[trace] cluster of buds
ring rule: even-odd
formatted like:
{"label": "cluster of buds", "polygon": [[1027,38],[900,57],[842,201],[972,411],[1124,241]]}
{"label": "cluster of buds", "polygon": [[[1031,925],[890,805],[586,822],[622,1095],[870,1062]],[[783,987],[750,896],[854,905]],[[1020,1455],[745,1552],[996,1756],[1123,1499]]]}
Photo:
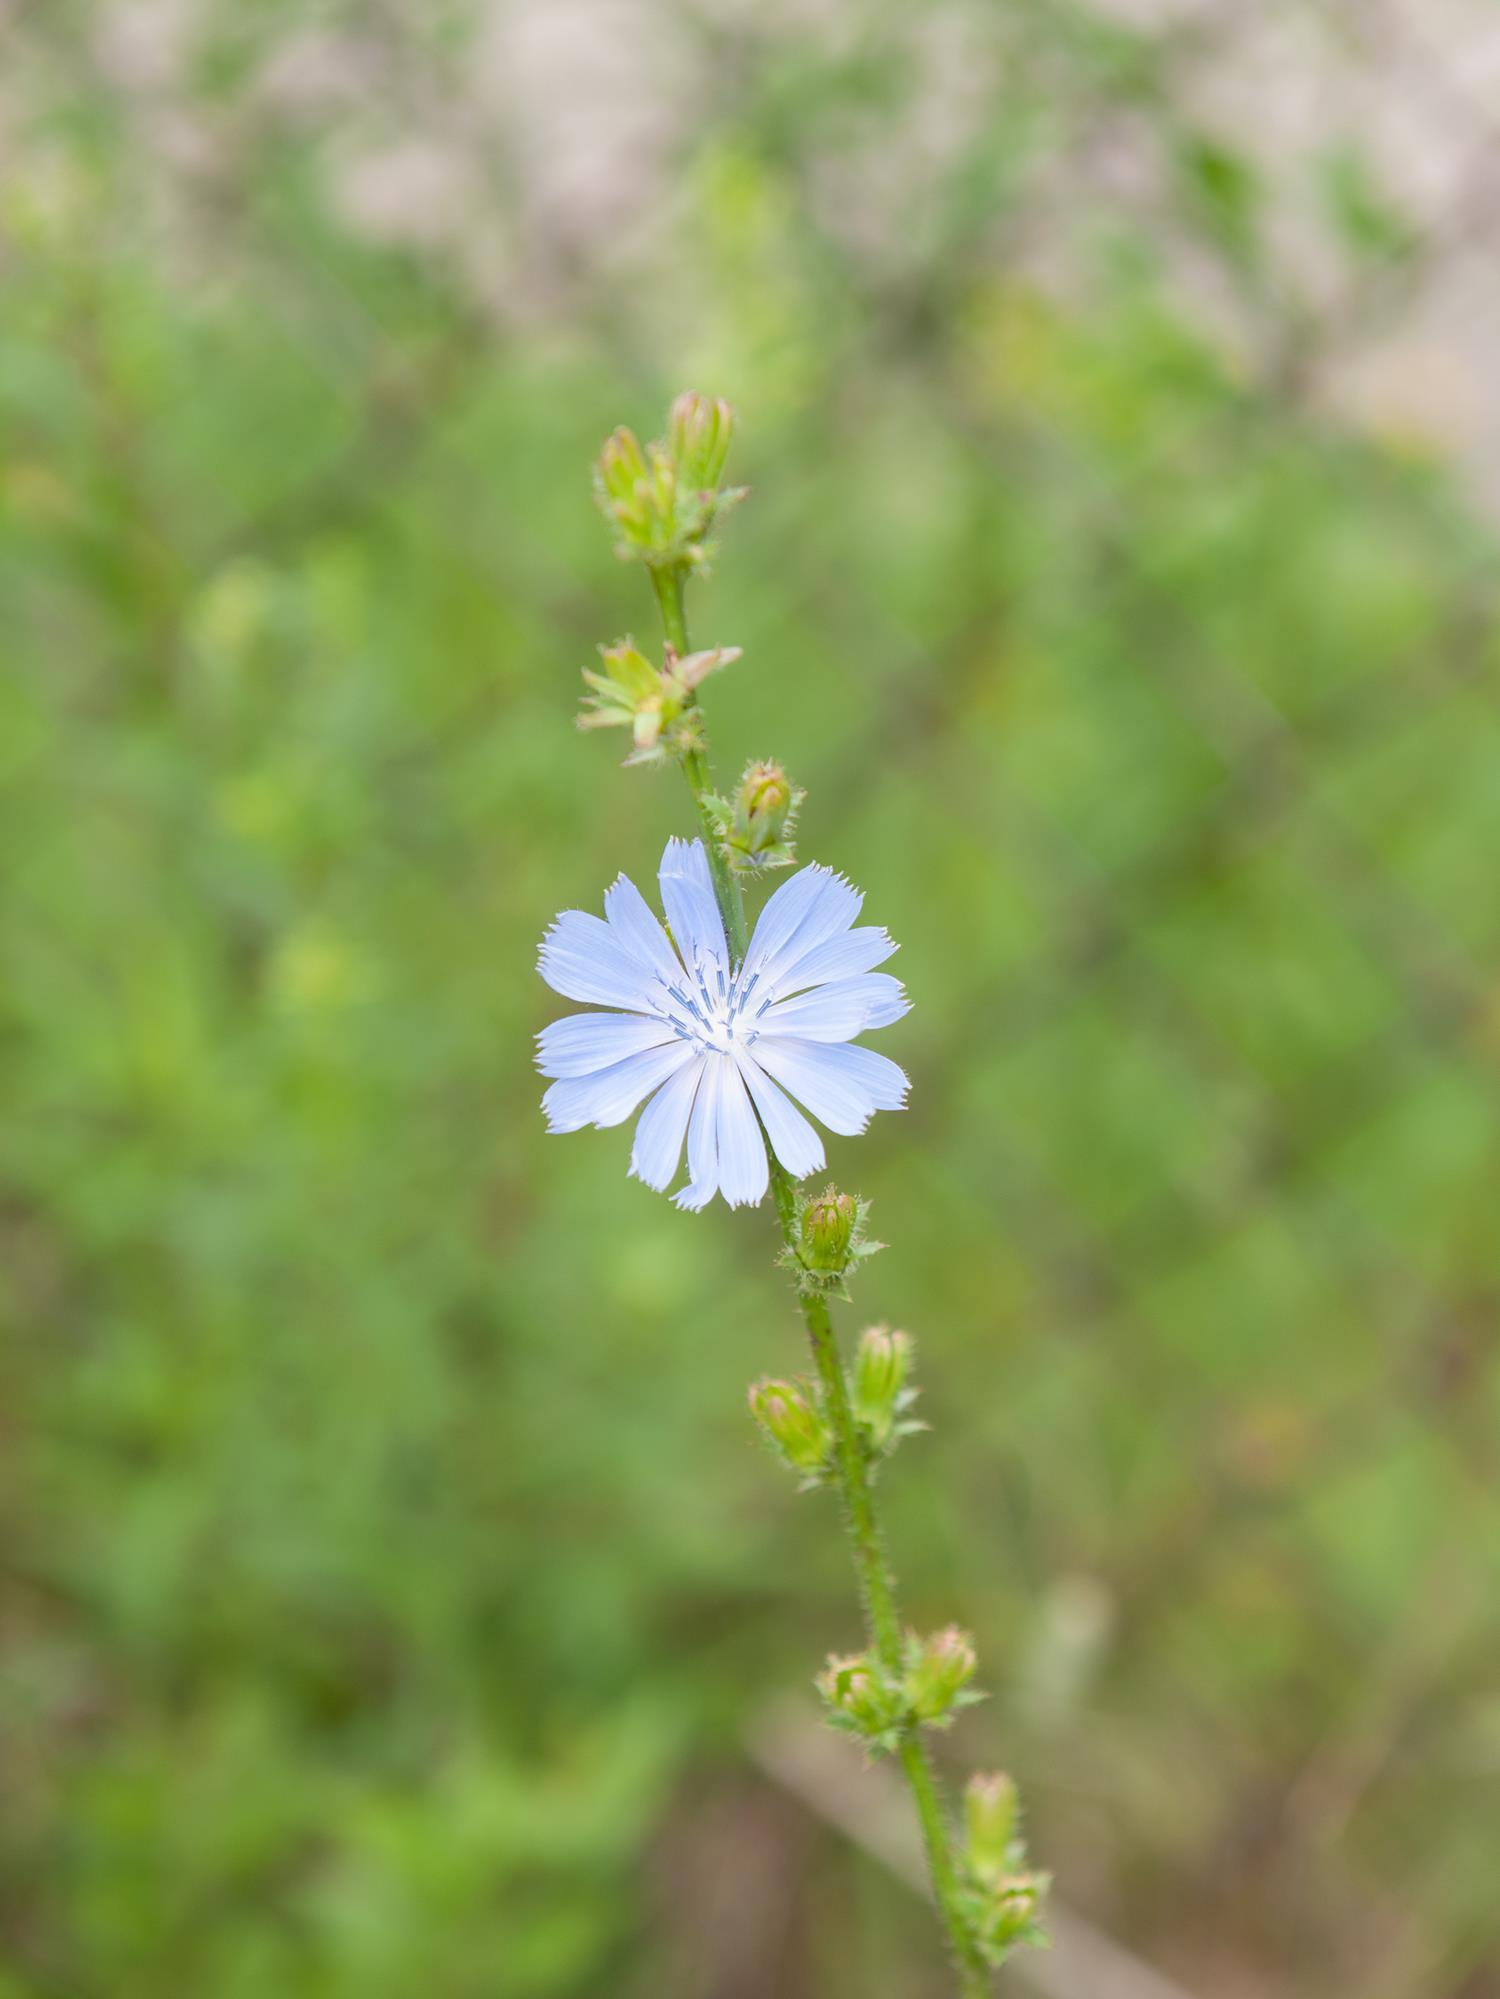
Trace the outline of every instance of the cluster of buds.
{"label": "cluster of buds", "polygon": [[900,1672],[889,1672],[873,1653],[831,1657],[816,1682],[834,1725],[856,1735],[872,1750],[893,1750],[905,1733],[919,1726],[948,1727],[958,1708],[983,1698],[969,1686],[978,1663],[971,1640],[954,1626],[925,1638],[907,1634]]}
{"label": "cluster of buds", "polygon": [[656,667],[627,636],[612,647],[600,647],[604,672],[582,671],[589,691],[578,719],[580,728],[625,727],[631,729],[634,746],[626,764],[652,763],[692,745],[687,723],[697,689],[710,674],[740,658],[740,648],[724,647],[695,652],[679,658],[669,645],[662,668]]}
{"label": "cluster of buds", "polygon": [[775,762],[763,761],[749,764],[731,801],[715,795],[706,801],[715,821],[719,845],[732,866],[740,871],[767,871],[794,864],[796,856],[792,838],[797,812],[806,793],[791,784],[783,768]]}
{"label": "cluster of buds", "polygon": [[595,495],[614,532],[616,549],[623,559],[642,559],[654,569],[703,564],[708,551],[708,536],[715,521],[744,495],[744,490],[721,486],[733,425],[733,413],[728,403],[686,392],[675,400],[669,414],[667,439],[643,445],[629,428],[619,428],[608,438],[595,465]]}
{"label": "cluster of buds", "polygon": [[914,1345],[906,1333],[874,1325],[862,1332],[850,1381],[851,1405],[871,1464],[890,1453],[904,1436],[923,1429],[927,1426],[904,1415],[917,1398],[918,1390],[907,1383]]}
{"label": "cluster of buds", "polygon": [[966,1925],[987,1962],[998,1966],[1016,1945],[1046,1943],[1039,1916],[1050,1877],[1030,1870],[1021,1829],[1019,1802],[1014,1782],[1007,1775],[996,1773],[972,1776],[965,1792],[965,1847],[962,1856],[962,1909]]}
{"label": "cluster of buds", "polygon": [[804,1384],[775,1379],[762,1379],[749,1389],[750,1412],[773,1450],[799,1477],[803,1490],[822,1484],[831,1469],[834,1439],[832,1429],[817,1397],[810,1394]]}
{"label": "cluster of buds", "polygon": [[799,1195],[795,1248],[784,1251],[778,1261],[796,1271],[799,1289],[843,1294],[845,1279],[857,1263],[877,1253],[884,1245],[869,1238],[866,1231],[870,1203],[830,1186],[818,1195]]}

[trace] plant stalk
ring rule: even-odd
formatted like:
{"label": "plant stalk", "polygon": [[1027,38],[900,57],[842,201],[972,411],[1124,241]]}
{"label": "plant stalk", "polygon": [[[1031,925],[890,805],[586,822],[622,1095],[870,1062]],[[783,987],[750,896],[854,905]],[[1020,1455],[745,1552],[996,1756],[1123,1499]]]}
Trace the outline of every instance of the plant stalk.
{"label": "plant stalk", "polygon": [[[866,1456],[854,1417],[827,1298],[819,1292],[799,1293],[805,1328],[834,1436],[841,1502],[869,1643],[886,1672],[896,1677],[901,1671],[901,1622],[878,1519]],[[958,1906],[959,1886],[947,1816],[929,1755],[917,1725],[910,1725],[900,1741],[899,1756],[919,1820],[933,1892],[946,1929],[962,1999],[988,1999],[989,1975],[969,1936]],[[693,747],[680,760],[700,818],[717,901],[736,966],[746,953],[748,934],[742,889],[719,845],[715,826],[705,801],[712,785],[704,747]],[[651,570],[668,642],[681,657],[689,652],[681,569],[676,566]],[[796,1189],[766,1140],[771,1182],[784,1244],[798,1255]]]}
{"label": "plant stalk", "polygon": [[[702,747],[691,748],[681,760],[698,813],[718,905],[727,933],[732,957],[736,963],[743,958],[748,942],[743,896],[721,848],[706,800],[712,788],[708,762]],[[649,572],[657,597],[667,641],[680,659],[690,653],[685,614],[682,570],[678,566],[652,567]]]}

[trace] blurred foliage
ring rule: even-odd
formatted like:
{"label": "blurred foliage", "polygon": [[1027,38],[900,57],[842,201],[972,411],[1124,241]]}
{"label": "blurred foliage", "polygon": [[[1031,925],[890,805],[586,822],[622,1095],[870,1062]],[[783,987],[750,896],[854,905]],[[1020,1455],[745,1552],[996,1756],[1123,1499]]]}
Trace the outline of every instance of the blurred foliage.
{"label": "blurred foliage", "polygon": [[[958,1730],[957,1753],[1017,1768],[1063,1896],[1206,1990],[1408,1998],[1500,1993],[1492,1839],[1500,1755],[1494,1106],[1500,722],[1493,541],[1436,462],[1339,429],[1306,393],[1308,346],[1326,336],[1268,248],[1260,170],[1181,108],[1166,41],[1054,4],[914,17],[873,5],[807,35],[705,9],[676,22],[707,83],[677,101],[666,174],[611,254],[575,255],[483,120],[468,210],[399,244],[351,221],[335,190],[350,149],[463,99],[463,12],[216,6],[181,10],[172,78],[111,68],[108,8],[42,8],[13,21],[0,332],[0,797],[9,885],[0,922],[0,1286],[4,1295],[0,1730],[3,1999],[937,1992],[925,1922],[743,1774],[740,1729],[856,1629],[833,1523],[767,1473],[742,1404],[751,1376],[796,1367],[795,1319],[754,1216],[684,1217],[628,1179],[621,1133],[544,1139],[529,1037],[552,1009],[531,968],[542,925],[625,867],[644,882],[686,796],[571,729],[594,643],[652,625],[590,506],[588,461],[615,421],[650,427],[686,381],[736,401],[751,497],[691,607],[698,640],[747,648],[710,700],[721,767],[774,751],[809,789],[802,848],[861,882],[918,1003],[889,1045],[914,1076],[913,1111],[831,1151],[894,1245],[862,1285],[861,1309],[913,1329],[933,1428],[888,1475],[890,1519],[912,1618],[974,1627],[996,1697]],[[1411,231],[1355,158],[1329,157],[1309,191],[1348,283],[1404,254]],[[333,94],[291,111],[266,85],[281,44],[313,27],[336,40]],[[1148,205],[1058,182],[1108,125],[1152,167]],[[932,145],[933,46],[984,81],[977,114]],[[1207,270],[1238,331],[1208,335],[1177,280]],[[499,232],[506,282],[469,253]]]}

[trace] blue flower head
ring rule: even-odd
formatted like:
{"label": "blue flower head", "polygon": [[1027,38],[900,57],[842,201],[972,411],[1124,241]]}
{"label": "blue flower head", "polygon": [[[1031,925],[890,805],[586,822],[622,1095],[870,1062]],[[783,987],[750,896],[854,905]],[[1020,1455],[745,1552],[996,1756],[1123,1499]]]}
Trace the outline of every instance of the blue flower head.
{"label": "blue flower head", "polygon": [[559,916],[543,940],[538,969],[555,992],[609,1011],[576,1014],[552,1023],[539,1034],[538,1067],[553,1082],[542,1103],[552,1132],[617,1125],[646,1103],[635,1132],[630,1172],[661,1191],[676,1177],[685,1139],[690,1182],[674,1196],[679,1207],[701,1210],[718,1191],[731,1206],[757,1203],[768,1189],[767,1139],[784,1169],[798,1180],[824,1166],[823,1144],[793,1097],[835,1134],[861,1133],[875,1110],[901,1108],[909,1082],[895,1062],[855,1042],[855,1036],[898,1020],[909,1007],[901,982],[874,969],[897,949],[883,928],[853,928],[863,897],[844,880],[820,865],[806,866],[779,887],[764,905],[741,966],[732,965],[702,843],[670,840],[658,877],[670,938],[633,884],[622,874],[605,895],[605,920],[572,909]]}

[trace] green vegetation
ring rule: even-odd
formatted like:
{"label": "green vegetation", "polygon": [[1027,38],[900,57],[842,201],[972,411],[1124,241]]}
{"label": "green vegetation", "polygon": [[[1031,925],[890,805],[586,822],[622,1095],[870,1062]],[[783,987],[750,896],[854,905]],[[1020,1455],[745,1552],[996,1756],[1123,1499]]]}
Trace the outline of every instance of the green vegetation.
{"label": "green vegetation", "polygon": [[[4,1999],[574,1999],[940,1991],[925,1915],[747,1772],[741,1733],[760,1700],[858,1639],[839,1546],[765,1469],[743,1384],[802,1365],[786,1291],[743,1216],[685,1217],[626,1177],[624,1133],[545,1139],[529,1037],[554,1008],[531,967],[543,923],[626,867],[643,879],[683,811],[672,777],[615,772],[621,737],[572,733],[595,637],[647,625],[629,573],[608,573],[586,468],[621,415],[648,431],[683,379],[737,404],[747,498],[693,640],[745,648],[711,691],[722,777],[772,748],[807,792],[800,851],[852,872],[895,937],[916,1010],[884,1042],[914,1078],[912,1109],[829,1151],[837,1176],[901,1217],[860,1305],[917,1335],[943,1472],[882,1485],[913,1624],[972,1628],[994,1697],[962,1721],[964,1761],[1013,1768],[1059,1896],[1209,1993],[1476,1999],[1500,1989],[1493,1855],[1500,1748],[1495,1221],[1500,668],[1492,542],[1439,465],[1334,427],[1302,386],[1303,310],[1271,281],[1250,166],[1182,119],[1154,46],[1055,6],[1016,9],[1018,55],[974,135],[894,183],[874,237],[840,203],[918,85],[877,8],[852,52],[763,40],[675,132],[670,222],[576,286],[544,287],[504,176],[487,192],[536,291],[487,301],[454,246],[384,248],[339,217],[327,123],[278,124],[253,87],[295,8],[205,21],[190,85],[215,163],[187,170],[89,63],[90,9],[13,28],[16,166],[0,193],[6,311],[0,318],[0,801],[7,888],[0,914],[0,1767],[0,1992]],[[1144,121],[1167,171],[1151,217],[1041,194],[1047,171],[1105,106]],[[1230,361],[1171,280],[1183,245],[1241,302],[1252,336]],[[1408,240],[1346,166],[1350,273]],[[1060,215],[1076,261],[1044,284],[1023,247]],[[459,48],[413,46],[409,75],[451,77]]]}

